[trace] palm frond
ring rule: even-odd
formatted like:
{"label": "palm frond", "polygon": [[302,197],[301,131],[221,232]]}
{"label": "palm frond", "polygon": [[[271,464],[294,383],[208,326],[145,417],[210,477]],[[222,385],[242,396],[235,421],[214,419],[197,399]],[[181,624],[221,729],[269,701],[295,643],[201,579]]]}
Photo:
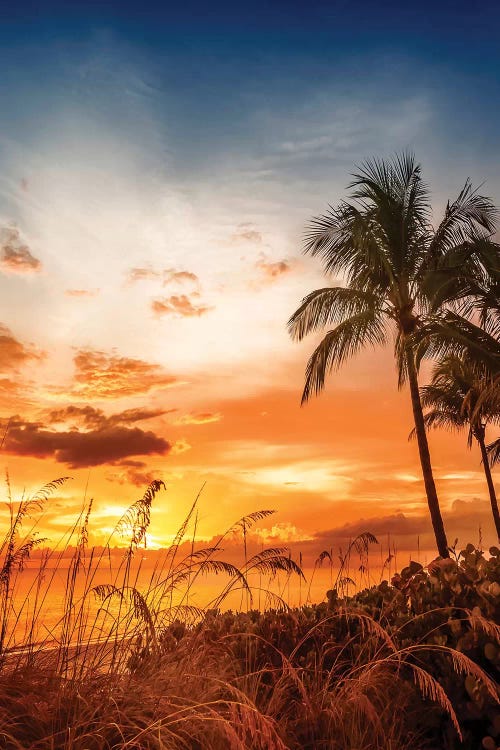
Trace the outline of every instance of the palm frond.
{"label": "palm frond", "polygon": [[420,326],[413,336],[414,346],[421,346],[421,356],[441,359],[448,355],[455,355],[459,357],[467,358],[469,362],[475,362],[481,367],[485,367],[493,373],[500,373],[500,342],[486,331],[465,318],[451,311],[447,311],[443,314],[431,318]]}
{"label": "palm frond", "polygon": [[384,343],[386,334],[383,318],[374,315],[372,311],[365,311],[355,315],[341,323],[334,329],[327,333],[313,353],[307,364],[305,385],[302,397],[302,404],[308,401],[311,395],[320,393],[324,386],[326,375],[333,370],[338,368],[350,357],[367,345],[375,346]]}
{"label": "palm frond", "polygon": [[439,257],[451,249],[477,236],[491,236],[495,230],[498,215],[498,211],[491,199],[480,194],[472,185],[469,178],[453,203],[448,202],[443,219],[436,230],[430,246],[430,254],[434,257]]}
{"label": "palm frond", "polygon": [[341,287],[328,287],[313,291],[303,299],[301,304],[288,321],[288,329],[293,340],[299,341],[312,332],[334,323],[338,323],[365,310],[373,310],[378,307],[375,295],[363,290]]}
{"label": "palm frond", "polygon": [[487,450],[490,466],[493,466],[500,462],[500,438],[498,438],[487,446]]}

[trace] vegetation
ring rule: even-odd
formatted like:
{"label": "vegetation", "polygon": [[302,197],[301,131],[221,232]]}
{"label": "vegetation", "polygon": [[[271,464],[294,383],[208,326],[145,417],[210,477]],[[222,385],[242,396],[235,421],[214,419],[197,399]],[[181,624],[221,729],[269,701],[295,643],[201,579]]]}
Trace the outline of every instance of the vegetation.
{"label": "vegetation", "polygon": [[[227,748],[274,750],[318,749],[409,750],[497,747],[500,740],[500,715],[497,685],[500,657],[500,550],[492,547],[487,555],[470,545],[452,559],[435,561],[427,570],[413,562],[390,581],[346,596],[347,575],[356,555],[364,567],[370,546],[378,543],[371,533],[362,534],[341,557],[332,588],[323,603],[290,609],[282,598],[269,592],[260,611],[252,608],[252,571],[269,577],[303,575],[284,549],[268,549],[253,557],[247,557],[247,535],[252,525],[272,512],[267,510],[249,514],[232,526],[212,547],[182,555],[182,542],[197,526],[196,500],[171,546],[162,555],[145,588],[140,588],[138,570],[133,563],[148,533],[153,499],[164,487],[154,481],[140,500],[132,505],[116,528],[127,537],[118,569],[108,584],[94,584],[101,566],[112,572],[108,550],[97,552],[88,549],[91,503],[69,535],[77,539],[67,570],[66,594],[60,624],[42,644],[32,641],[57,561],[42,557],[29,604],[18,605],[14,591],[36,545],[37,514],[62,479],[45,486],[34,498],[11,503],[11,525],[1,548],[2,646],[0,653],[0,747],[15,750],[26,747],[51,750],[165,749],[220,750]],[[226,583],[210,606],[202,610],[188,603],[195,579],[207,571],[226,576]],[[221,559],[223,539],[230,533],[239,533],[245,560],[240,569]],[[248,597],[241,612],[221,611],[229,591],[238,588]],[[21,644],[12,648],[12,637],[25,605],[32,619]]]}
{"label": "vegetation", "polygon": [[[450,555],[434,480],[418,384],[418,367],[423,356],[466,353],[495,376],[500,368],[500,346],[498,342],[500,246],[493,241],[497,211],[490,199],[481,195],[467,182],[455,201],[448,203],[442,220],[435,230],[431,223],[431,209],[427,187],[422,180],[420,167],[411,155],[401,155],[390,161],[368,161],[353,176],[350,199],[313,220],[306,235],[304,252],[319,258],[326,274],[340,275],[346,285],[321,288],[307,295],[289,321],[290,334],[296,340],[333,324],[308,360],[302,403],[323,389],[326,375],[364,347],[385,344],[392,333],[400,388],[407,380],[410,390],[416,436],[429,509],[439,554],[444,558]],[[479,325],[470,317],[479,315]]]}
{"label": "vegetation", "polygon": [[456,429],[468,428],[468,448],[475,439],[480,449],[497,536],[500,541],[500,516],[496,494],[490,467],[485,439],[486,429],[489,423],[499,424],[500,420],[500,402],[490,387],[487,375],[480,375],[477,366],[455,356],[449,356],[441,361],[434,369],[432,382],[421,390],[423,406],[430,409],[424,418],[427,427],[445,427]]}

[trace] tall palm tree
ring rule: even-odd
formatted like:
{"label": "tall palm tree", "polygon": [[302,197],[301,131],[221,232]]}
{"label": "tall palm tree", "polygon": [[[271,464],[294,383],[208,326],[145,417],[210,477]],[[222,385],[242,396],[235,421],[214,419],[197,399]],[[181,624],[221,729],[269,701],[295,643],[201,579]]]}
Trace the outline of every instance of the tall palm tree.
{"label": "tall palm tree", "polygon": [[494,396],[484,396],[485,390],[489,385],[489,378],[486,373],[482,378],[478,376],[477,367],[472,363],[452,355],[445,358],[435,367],[431,383],[421,389],[421,399],[423,407],[431,410],[424,415],[424,420],[427,427],[442,427],[460,430],[468,427],[468,437],[467,442],[470,449],[474,438],[479,446],[497,535],[500,541],[500,516],[496,494],[491,472],[485,440],[486,427],[489,423],[500,424],[500,400]]}
{"label": "tall palm tree", "polygon": [[439,553],[443,557],[450,556],[433,475],[420,397],[417,373],[419,361],[434,333],[433,347],[440,348],[450,337],[440,309],[433,309],[431,295],[427,290],[429,273],[446,264],[446,258],[461,245],[478,264],[475,247],[479,237],[488,239],[494,231],[495,209],[490,200],[480,195],[467,183],[455,201],[447,205],[444,217],[436,230],[432,228],[429,195],[421,176],[421,169],[411,154],[402,154],[389,161],[375,160],[365,162],[353,176],[350,199],[312,220],[305,238],[304,252],[320,259],[325,273],[343,276],[344,285],[319,289],[306,296],[288,323],[292,338],[299,341],[308,334],[333,324],[308,360],[302,403],[323,389],[327,373],[340,367],[346,359],[368,345],[386,344],[392,329],[395,343],[394,349],[399,373],[399,387],[408,381],[426,495]]}

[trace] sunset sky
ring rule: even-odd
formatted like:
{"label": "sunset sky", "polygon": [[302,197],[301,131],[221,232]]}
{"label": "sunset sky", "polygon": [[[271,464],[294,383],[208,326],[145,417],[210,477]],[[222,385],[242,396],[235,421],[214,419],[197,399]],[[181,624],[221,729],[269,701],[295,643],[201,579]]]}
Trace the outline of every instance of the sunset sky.
{"label": "sunset sky", "polygon": [[[151,542],[160,544],[170,540],[202,485],[200,534],[208,539],[246,512],[269,507],[278,512],[259,526],[263,541],[280,540],[314,550],[344,542],[359,530],[393,536],[403,550],[434,547],[415,442],[407,442],[412,423],[408,392],[399,393],[391,350],[368,351],[332,376],[322,397],[300,408],[304,367],[315,340],[293,344],[285,323],[306,293],[325,283],[317,263],[301,254],[302,234],[309,219],[343,198],[353,167],[369,156],[389,156],[401,149],[413,149],[431,188],[436,220],[468,176],[499,204],[500,9],[496,3],[420,3],[406,9],[394,2],[251,3],[242,8],[193,2],[155,4],[44,3],[42,14],[31,1],[3,11],[0,35],[2,117],[0,131],[0,413],[6,434],[2,458],[16,498],[61,475],[74,478],[49,501],[42,529],[54,541],[74,520],[86,498],[94,497],[93,541],[102,542],[120,515],[154,477],[168,485],[155,506]],[[435,432],[430,437],[436,480],[450,541],[494,541],[493,528],[478,451],[467,451],[465,436]]]}

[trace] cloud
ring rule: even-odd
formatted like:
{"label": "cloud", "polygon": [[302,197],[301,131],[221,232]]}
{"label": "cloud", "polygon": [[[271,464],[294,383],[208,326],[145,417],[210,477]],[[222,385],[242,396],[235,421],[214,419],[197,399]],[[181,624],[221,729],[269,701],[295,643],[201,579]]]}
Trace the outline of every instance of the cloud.
{"label": "cloud", "polygon": [[177,455],[181,454],[190,450],[192,446],[183,438],[176,441],[173,445],[171,450],[172,455]]}
{"label": "cloud", "polygon": [[128,283],[134,283],[142,281],[162,280],[164,286],[173,283],[179,284],[188,283],[199,284],[199,277],[193,272],[183,269],[169,268],[161,270],[156,269],[151,266],[144,266],[142,267],[134,267],[129,270],[127,274],[127,279]]}
{"label": "cloud", "polygon": [[48,420],[50,424],[63,424],[72,423],[89,429],[111,427],[120,424],[127,424],[152,419],[177,410],[175,409],[166,410],[160,409],[136,408],[128,409],[118,413],[109,415],[105,415],[104,411],[93,407],[89,405],[82,407],[72,405],[61,409],[51,410],[48,414]]}
{"label": "cloud", "polygon": [[98,295],[100,290],[98,289],[88,290],[90,289],[68,289],[64,292],[66,296],[79,298],[90,297],[94,297]]}
{"label": "cloud", "polygon": [[154,280],[162,277],[162,273],[150,267],[135,267],[130,269],[127,273],[127,279],[128,283],[133,283],[146,280]]}
{"label": "cloud", "polygon": [[152,307],[153,311],[157,316],[170,315],[178,317],[199,317],[214,309],[210,306],[193,304],[192,299],[199,296],[197,293],[193,293],[189,296],[184,294],[180,295],[173,295],[169,297],[159,298],[152,301]]}
{"label": "cloud", "polygon": [[0,227],[0,269],[7,273],[13,273],[22,274],[38,272],[43,268],[40,260],[33,256],[27,244],[24,242],[18,229],[14,227]]}
{"label": "cloud", "polygon": [[255,528],[251,530],[252,536],[262,540],[265,544],[273,545],[294,542],[302,542],[311,540],[311,535],[304,532],[290,522],[280,522],[275,524],[270,528]]}
{"label": "cloud", "polygon": [[0,377],[0,391],[2,396],[13,395],[17,394],[21,389],[21,384],[17,381],[10,379],[12,378]]}
{"label": "cloud", "polygon": [[0,370],[4,371],[17,368],[32,360],[42,359],[43,354],[32,347],[28,347],[15,338],[10,330],[5,326],[0,323]]}
{"label": "cloud", "polygon": [[171,443],[151,431],[144,431],[136,427],[132,428],[119,425],[101,427],[86,431],[75,429],[59,431],[50,429],[38,422],[23,421],[16,417],[10,421],[4,448],[7,452],[20,456],[28,456],[38,458],[54,458],[57,462],[66,464],[71,468],[81,468],[115,462],[129,456],[158,454],[165,455],[171,450]]}
{"label": "cloud", "polygon": [[[344,546],[361,533],[368,531],[374,534],[382,544],[389,536],[391,541],[399,551],[406,550],[415,552],[418,546],[423,550],[430,550],[432,554],[435,549],[435,540],[429,516],[426,511],[416,514],[409,514],[399,511],[392,514],[358,519],[340,526],[320,531],[315,534],[311,545],[317,552],[321,548],[335,546]],[[494,529],[489,502],[476,498],[471,501],[456,499],[448,510],[443,509],[443,517],[448,539],[451,545],[457,537],[459,550],[469,542],[476,543],[480,534],[494,541]]]}
{"label": "cloud", "polygon": [[231,241],[236,242],[249,242],[255,244],[262,244],[263,240],[262,234],[258,230],[254,229],[252,223],[241,223],[236,230],[231,237]]}
{"label": "cloud", "polygon": [[120,468],[124,471],[107,474],[106,478],[108,481],[120,484],[120,485],[129,484],[142,488],[148,486],[154,479],[160,479],[164,476],[164,472],[157,470],[147,470],[147,463],[140,461],[127,459],[113,464]]}
{"label": "cloud", "polygon": [[211,412],[198,412],[196,413],[186,414],[175,421],[175,425],[199,425],[218,422],[222,419],[222,414]]}
{"label": "cloud", "polygon": [[285,274],[289,273],[292,269],[292,264],[287,260],[276,261],[274,262],[267,259],[266,256],[262,255],[255,265],[256,267],[268,281],[273,281]]}
{"label": "cloud", "polygon": [[79,349],[74,357],[75,373],[72,394],[84,399],[94,399],[117,398],[147,393],[153,390],[173,386],[179,382],[176,377],[168,373],[159,365],[142,360],[120,356],[116,354],[90,349]]}
{"label": "cloud", "polygon": [[191,283],[198,284],[199,280],[198,276],[192,272],[186,270],[166,269],[163,273],[164,278],[163,285],[165,286],[171,283]]}
{"label": "cloud", "polygon": [[325,544],[334,538],[341,542],[350,541],[367,530],[378,537],[385,537],[389,534],[392,536],[417,538],[416,536],[428,530],[428,519],[424,516],[409,516],[400,511],[396,513],[377,517],[361,518],[332,529],[327,529],[317,533],[315,538],[319,541],[323,539]]}
{"label": "cloud", "polygon": [[308,155],[315,152],[322,151],[326,148],[329,148],[333,142],[333,135],[323,135],[315,138],[283,142],[280,147],[282,151],[288,154],[306,154]]}

